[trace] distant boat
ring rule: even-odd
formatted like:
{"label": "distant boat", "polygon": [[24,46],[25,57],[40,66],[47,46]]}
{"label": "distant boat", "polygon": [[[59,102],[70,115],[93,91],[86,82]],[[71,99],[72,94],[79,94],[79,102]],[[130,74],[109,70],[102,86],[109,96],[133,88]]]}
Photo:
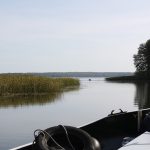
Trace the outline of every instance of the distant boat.
{"label": "distant boat", "polygon": [[91,81],[91,79],[88,80]]}
{"label": "distant boat", "polygon": [[118,150],[116,149],[123,150],[150,150],[150,116],[149,111],[150,113],[150,107],[149,109],[145,109],[138,111],[129,112],[125,112],[121,110],[117,113],[113,110],[108,116],[104,118],[92,123],[79,128],[72,127],[68,126],[62,126],[62,125],[49,128],[43,131],[41,130],[37,136],[35,136],[35,140],[36,139],[34,144],[30,143],[10,150],[52,150],[52,148],[56,150],[60,149],[63,150],[99,150]]}

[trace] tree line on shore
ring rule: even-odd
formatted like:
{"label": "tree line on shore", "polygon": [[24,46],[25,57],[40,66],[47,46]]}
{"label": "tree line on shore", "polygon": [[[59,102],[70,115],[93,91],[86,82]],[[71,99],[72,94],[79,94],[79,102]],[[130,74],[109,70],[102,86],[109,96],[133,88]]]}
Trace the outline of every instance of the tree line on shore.
{"label": "tree line on shore", "polygon": [[139,45],[137,54],[134,54],[133,57],[134,63],[136,70],[134,74],[133,75],[125,76],[121,76],[108,78],[105,80],[112,80],[110,81],[115,80],[115,81],[120,80],[128,81],[137,80],[150,80],[150,39],[146,41],[146,42]]}

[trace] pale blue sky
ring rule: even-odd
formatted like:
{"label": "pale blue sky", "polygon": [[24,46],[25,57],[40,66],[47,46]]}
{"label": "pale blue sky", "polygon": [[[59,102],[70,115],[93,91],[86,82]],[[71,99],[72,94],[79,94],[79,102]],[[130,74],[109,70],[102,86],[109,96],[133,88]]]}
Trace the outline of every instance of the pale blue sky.
{"label": "pale blue sky", "polygon": [[144,42],[150,38],[150,0],[4,0],[0,0],[0,73],[9,72],[53,72],[88,71],[97,71],[101,72],[110,71],[135,71],[133,63],[133,54],[137,53],[137,49],[140,43]]}

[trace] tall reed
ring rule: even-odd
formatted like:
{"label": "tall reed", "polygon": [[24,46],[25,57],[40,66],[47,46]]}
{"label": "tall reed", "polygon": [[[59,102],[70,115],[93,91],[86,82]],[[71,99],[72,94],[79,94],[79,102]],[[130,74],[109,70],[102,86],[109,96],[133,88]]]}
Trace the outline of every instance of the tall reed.
{"label": "tall reed", "polygon": [[11,95],[24,95],[41,94],[46,94],[60,91],[69,86],[75,86],[80,84],[79,80],[78,79],[68,78],[52,78],[36,76],[25,74],[1,74],[0,77],[0,96]]}

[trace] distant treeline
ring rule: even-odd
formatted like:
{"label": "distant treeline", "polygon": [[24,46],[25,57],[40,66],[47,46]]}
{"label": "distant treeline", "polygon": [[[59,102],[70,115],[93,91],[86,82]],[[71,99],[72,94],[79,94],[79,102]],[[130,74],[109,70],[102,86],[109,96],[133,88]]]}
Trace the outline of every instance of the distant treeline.
{"label": "distant treeline", "polygon": [[140,80],[141,81],[149,81],[150,79],[150,72],[146,71],[145,72],[143,71],[139,72],[136,72],[132,75],[128,76],[130,75],[126,76],[124,76],[110,77],[106,78],[107,81],[121,81],[125,82],[132,81],[132,82]]}
{"label": "distant treeline", "polygon": [[32,74],[40,76],[55,77],[112,77],[123,76],[127,76],[135,74],[131,72],[45,72],[43,73],[30,73]]}

